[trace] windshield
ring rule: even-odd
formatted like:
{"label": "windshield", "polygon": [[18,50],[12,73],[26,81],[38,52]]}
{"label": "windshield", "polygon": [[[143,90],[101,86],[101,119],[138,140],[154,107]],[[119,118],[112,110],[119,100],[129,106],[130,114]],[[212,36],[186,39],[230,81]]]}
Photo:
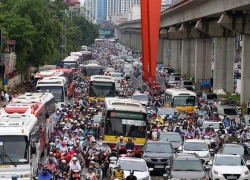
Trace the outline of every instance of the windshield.
{"label": "windshield", "polygon": [[218,166],[222,165],[223,166],[245,166],[245,164],[242,158],[240,157],[233,157],[221,156],[217,156],[215,160],[214,165],[218,165]]}
{"label": "windshield", "polygon": [[189,81],[191,82],[187,81],[186,83],[184,80],[183,84],[186,85],[193,85],[193,82]]}
{"label": "windshield", "polygon": [[9,164],[13,165],[13,163],[16,164],[28,164],[29,162],[28,156],[29,152],[28,144],[28,140],[26,136],[0,136],[0,164]]}
{"label": "windshield", "polygon": [[120,74],[116,73],[117,74],[112,74],[112,77],[122,77],[122,76],[121,72]]}
{"label": "windshield", "polygon": [[216,99],[217,99],[217,95],[215,94],[207,94],[206,97],[207,95],[207,99],[213,99],[211,100]]}
{"label": "windshield", "polygon": [[138,161],[124,160],[120,160],[118,164],[120,165],[122,170],[125,171],[132,171],[130,170],[143,172],[147,171],[147,167],[145,162]]}
{"label": "windshield", "polygon": [[107,83],[103,82],[105,83],[92,82],[91,86],[90,84],[89,96],[92,97],[114,97],[115,95],[115,84],[113,83]]}
{"label": "windshield", "polygon": [[176,96],[172,99],[174,99],[174,105],[177,106],[186,106],[184,105],[194,106],[195,104],[195,97],[193,96]]}
{"label": "windshield", "polygon": [[203,129],[205,129],[211,125],[212,125],[214,129],[220,129],[220,127],[221,125],[224,129],[224,124],[222,123],[204,123],[203,125]]}
{"label": "windshield", "polygon": [[63,68],[77,68],[77,64],[75,63],[64,62],[63,64]]}
{"label": "windshield", "polygon": [[138,137],[145,138],[146,136],[146,120],[139,120],[135,119],[135,120],[126,119],[126,117],[122,118],[113,117],[108,120],[107,118],[106,125],[106,129],[105,127],[106,133],[104,134],[109,135],[121,136]]}
{"label": "windshield", "polygon": [[149,100],[148,95],[144,94],[146,95],[133,95],[132,98],[133,99],[140,101],[148,101]]}
{"label": "windshield", "polygon": [[37,91],[40,92],[48,92],[52,93],[55,98],[55,101],[58,102],[64,102],[64,98],[63,87],[59,86],[39,86],[41,87],[37,87]]}
{"label": "windshield", "polygon": [[157,114],[160,115],[165,115],[170,114],[168,115],[173,115],[175,111],[172,109],[168,108],[164,108],[160,109],[159,107]]}
{"label": "windshield", "polygon": [[202,166],[200,160],[175,160],[172,168],[172,171],[203,171],[203,167]]}
{"label": "windshield", "polygon": [[116,72],[115,69],[111,68],[107,68],[106,71],[107,72]]}
{"label": "windshield", "polygon": [[192,142],[186,142],[184,146],[184,150],[189,151],[208,151],[208,149],[206,143]]}
{"label": "windshield", "polygon": [[170,144],[162,144],[158,143],[160,144],[156,143],[148,143],[146,147],[145,152],[149,152],[160,153],[173,153],[173,150]]}
{"label": "windshield", "polygon": [[160,134],[159,140],[167,141],[174,142],[182,142],[182,139],[180,135],[178,134],[180,133],[175,133],[177,134]]}
{"label": "windshield", "polygon": [[96,116],[98,115],[94,116],[93,117],[94,123],[99,123],[101,120],[102,116]]}
{"label": "windshield", "polygon": [[[223,149],[223,153],[226,154],[235,154],[244,155],[244,150],[245,149],[241,146],[225,146]],[[245,153],[245,154],[249,154],[247,153]]]}
{"label": "windshield", "polygon": [[169,81],[181,81],[181,78],[179,77],[175,77],[171,76],[173,77],[169,77]]}
{"label": "windshield", "polygon": [[235,109],[233,108],[227,108],[217,107],[217,111],[219,115],[225,115],[223,114],[230,115],[237,115],[237,113]]}
{"label": "windshield", "polygon": [[86,68],[86,66],[83,70],[83,74],[86,76],[99,75],[103,75],[103,69],[101,68],[96,68],[94,69],[90,67]]}

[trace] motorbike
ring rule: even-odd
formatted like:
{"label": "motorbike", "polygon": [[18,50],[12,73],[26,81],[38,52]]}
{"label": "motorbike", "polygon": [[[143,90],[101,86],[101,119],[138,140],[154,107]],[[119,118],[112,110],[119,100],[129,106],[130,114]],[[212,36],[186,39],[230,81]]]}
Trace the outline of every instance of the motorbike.
{"label": "motorbike", "polygon": [[67,144],[68,150],[69,152],[73,147],[74,143],[69,143]]}
{"label": "motorbike", "polygon": [[74,169],[76,170],[72,170],[72,179],[75,180],[80,180],[80,170]]}
{"label": "motorbike", "polygon": [[113,171],[116,165],[117,161],[117,157],[110,157],[109,160],[110,160],[109,165],[107,172],[107,177],[109,175],[110,177],[113,173]]}
{"label": "motorbike", "polygon": [[211,137],[209,136],[204,136],[203,138],[206,143],[210,148],[211,145]]}
{"label": "motorbike", "polygon": [[103,174],[102,170],[100,166],[96,165],[96,172],[99,174],[98,179],[98,180],[102,180],[103,178]]}
{"label": "motorbike", "polygon": [[157,139],[158,134],[157,129],[152,129],[152,139]]}

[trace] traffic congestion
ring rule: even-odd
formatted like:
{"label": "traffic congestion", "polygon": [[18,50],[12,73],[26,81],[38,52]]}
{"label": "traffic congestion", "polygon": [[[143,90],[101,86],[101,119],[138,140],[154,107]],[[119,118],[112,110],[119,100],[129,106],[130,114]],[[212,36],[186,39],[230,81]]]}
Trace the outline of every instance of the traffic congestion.
{"label": "traffic congestion", "polygon": [[191,79],[185,79],[171,67],[157,66],[157,78],[161,86],[152,88],[142,81],[142,63],[140,53],[120,43],[118,39],[97,39],[92,47],[82,46],[79,52],[73,52],[58,64],[56,68],[36,72],[33,79],[34,88],[23,94],[13,98],[9,104],[0,109],[0,147],[1,151],[0,160],[0,180],[9,179],[26,180],[30,179],[47,180],[107,180],[149,180],[153,179],[176,180],[250,180],[250,174],[250,117],[242,115],[240,108],[230,100],[221,99],[217,94],[212,92],[211,80],[200,81],[198,87]]}

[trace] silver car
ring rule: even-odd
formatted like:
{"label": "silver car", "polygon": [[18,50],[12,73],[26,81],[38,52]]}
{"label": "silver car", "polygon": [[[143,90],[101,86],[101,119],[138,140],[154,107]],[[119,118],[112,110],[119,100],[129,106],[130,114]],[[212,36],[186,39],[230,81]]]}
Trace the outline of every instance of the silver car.
{"label": "silver car", "polygon": [[171,76],[167,79],[166,83],[170,85],[175,85],[179,86],[181,84],[182,80],[183,79],[179,76]]}

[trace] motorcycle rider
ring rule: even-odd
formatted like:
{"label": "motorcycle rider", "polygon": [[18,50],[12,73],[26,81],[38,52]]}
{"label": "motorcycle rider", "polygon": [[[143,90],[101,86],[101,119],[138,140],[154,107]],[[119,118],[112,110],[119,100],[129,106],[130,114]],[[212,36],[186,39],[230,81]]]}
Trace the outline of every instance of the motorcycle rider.
{"label": "motorcycle rider", "polygon": [[169,175],[167,174],[163,174],[163,180],[168,180],[169,178],[168,179]]}
{"label": "motorcycle rider", "polygon": [[205,131],[202,135],[202,138],[206,137],[204,136],[209,136],[211,139],[211,135],[209,127],[208,129],[207,127]]}
{"label": "motorcycle rider", "polygon": [[126,144],[123,139],[123,136],[120,136],[120,140],[116,142],[116,146],[115,147],[116,149],[120,149],[121,147],[121,145],[125,145]]}
{"label": "motorcycle rider", "polygon": [[116,157],[118,160],[119,157],[117,153],[115,148],[114,147],[108,157],[108,160],[109,162],[111,157]]}
{"label": "motorcycle rider", "polygon": [[186,119],[187,117],[185,110],[183,110],[179,117],[179,119]]}
{"label": "motorcycle rider", "polygon": [[119,165],[118,164],[115,168],[115,169],[111,177],[111,180],[113,180],[117,178],[117,179],[122,180],[125,178],[124,172],[125,171],[121,170],[121,166]]}
{"label": "motorcycle rider", "polygon": [[52,175],[47,171],[46,167],[43,167],[42,169],[42,173],[38,176],[38,180],[51,180],[52,179]]}
{"label": "motorcycle rider", "polygon": [[137,178],[138,177],[134,176],[134,171],[132,170],[130,170],[130,176],[129,174],[126,178],[126,180],[137,180]]}
{"label": "motorcycle rider", "polygon": [[135,144],[133,142],[131,136],[130,138],[129,136],[128,141],[125,146],[125,149],[130,150],[132,150],[133,151],[135,147]]}
{"label": "motorcycle rider", "polygon": [[238,144],[240,141],[235,132],[233,132],[231,136],[230,136],[228,140],[232,143],[236,142],[235,143],[237,142]]}
{"label": "motorcycle rider", "polygon": [[109,155],[111,153],[111,149],[108,145],[106,141],[103,141],[103,147],[101,147],[101,150],[107,155]]}
{"label": "motorcycle rider", "polygon": [[185,133],[184,138],[187,139],[191,138],[192,140],[194,137],[194,132],[191,130],[193,129],[189,127],[187,132]]}

